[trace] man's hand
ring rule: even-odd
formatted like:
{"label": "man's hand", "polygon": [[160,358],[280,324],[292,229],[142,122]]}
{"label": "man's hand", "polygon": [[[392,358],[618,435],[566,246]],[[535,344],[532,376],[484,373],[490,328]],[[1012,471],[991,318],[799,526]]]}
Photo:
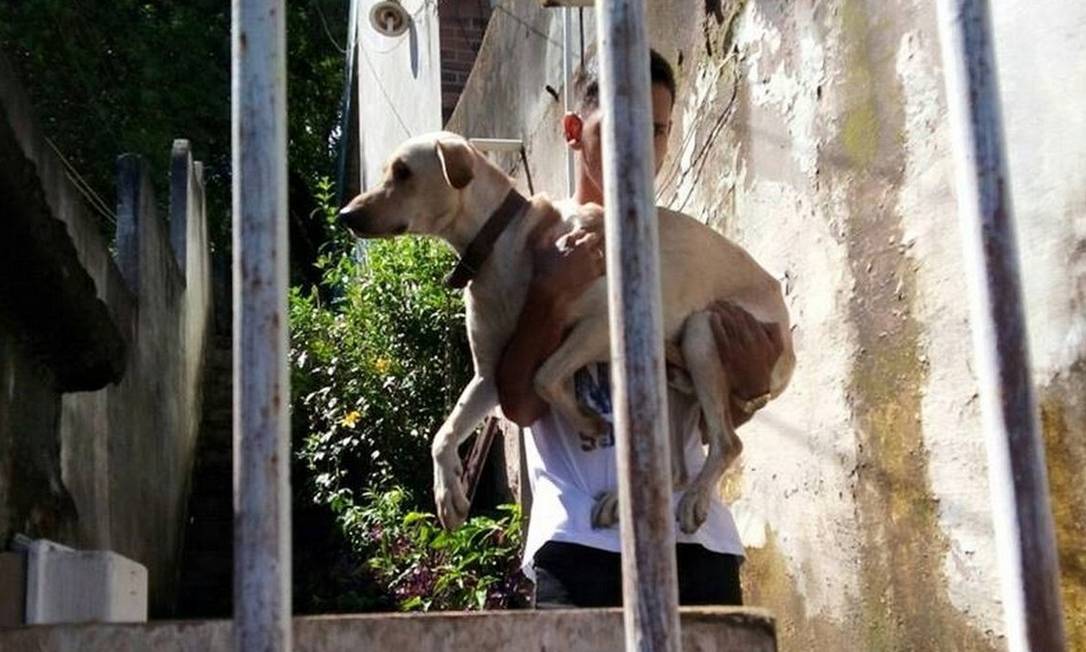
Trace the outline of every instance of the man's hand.
{"label": "man's hand", "polygon": [[605,273],[605,259],[602,248],[602,233],[578,228],[562,236],[555,243],[545,242],[533,246],[533,273],[532,288],[527,299],[532,300],[534,293],[564,309],[584,292],[590,284]]}
{"label": "man's hand", "polygon": [[749,419],[751,415],[741,410],[736,399],[747,400],[764,395],[770,391],[772,370],[783,350],[782,334],[778,325],[761,323],[745,310],[731,302],[720,301],[710,307],[712,314],[711,322],[721,362],[727,374],[731,387],[729,401],[733,423],[737,426]]}

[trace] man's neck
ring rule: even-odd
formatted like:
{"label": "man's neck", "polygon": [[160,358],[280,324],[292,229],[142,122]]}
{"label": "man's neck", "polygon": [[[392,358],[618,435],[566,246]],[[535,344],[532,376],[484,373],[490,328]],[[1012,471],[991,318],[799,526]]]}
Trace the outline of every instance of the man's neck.
{"label": "man's neck", "polygon": [[594,203],[602,206],[604,202],[603,192],[587,176],[582,174],[578,177],[574,191],[571,199],[578,204]]}

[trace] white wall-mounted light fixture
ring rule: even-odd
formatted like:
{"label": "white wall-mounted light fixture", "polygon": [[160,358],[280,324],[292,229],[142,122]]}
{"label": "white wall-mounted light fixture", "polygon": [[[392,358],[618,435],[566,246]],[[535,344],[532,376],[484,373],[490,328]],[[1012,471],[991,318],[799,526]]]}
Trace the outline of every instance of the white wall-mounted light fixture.
{"label": "white wall-mounted light fixture", "polygon": [[407,31],[411,20],[410,16],[398,0],[383,0],[373,5],[369,16],[372,27],[379,33],[387,37],[398,37]]}

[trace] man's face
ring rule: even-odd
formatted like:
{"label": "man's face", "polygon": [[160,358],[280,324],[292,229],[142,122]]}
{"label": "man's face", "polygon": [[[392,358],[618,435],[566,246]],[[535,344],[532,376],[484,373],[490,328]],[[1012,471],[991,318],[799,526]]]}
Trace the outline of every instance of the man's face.
{"label": "man's face", "polygon": [[[586,116],[582,116],[579,138],[572,137],[567,123],[567,140],[574,149],[581,152],[582,164],[585,168],[591,181],[602,191],[603,187],[603,158],[601,124],[602,111],[597,107]],[[664,84],[653,84],[651,88],[651,97],[653,120],[654,175],[659,171],[666,157],[671,123],[670,116],[673,104],[673,96]]]}

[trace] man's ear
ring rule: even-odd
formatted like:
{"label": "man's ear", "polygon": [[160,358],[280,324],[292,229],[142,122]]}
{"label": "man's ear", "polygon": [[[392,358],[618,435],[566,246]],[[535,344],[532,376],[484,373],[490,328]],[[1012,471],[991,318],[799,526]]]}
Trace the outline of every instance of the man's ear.
{"label": "man's ear", "polygon": [[569,147],[576,150],[581,148],[581,142],[583,127],[583,120],[578,114],[570,112],[563,115],[563,130],[565,139]]}
{"label": "man's ear", "polygon": [[437,140],[436,144],[437,154],[441,164],[444,177],[447,183],[455,189],[462,189],[470,183],[474,176],[474,153],[466,140],[458,139]]}

